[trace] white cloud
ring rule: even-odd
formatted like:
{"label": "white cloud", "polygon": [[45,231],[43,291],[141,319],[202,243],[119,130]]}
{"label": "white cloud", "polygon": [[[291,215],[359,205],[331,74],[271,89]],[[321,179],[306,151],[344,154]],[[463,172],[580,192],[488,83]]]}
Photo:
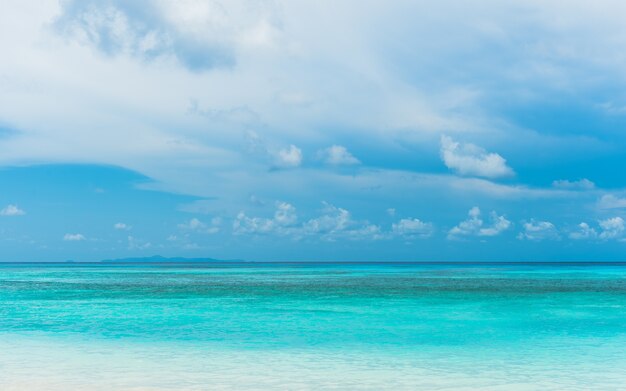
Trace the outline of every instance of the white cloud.
{"label": "white cloud", "polygon": [[448,239],[453,239],[462,236],[495,236],[507,230],[511,226],[511,222],[503,216],[499,216],[494,212],[490,212],[490,225],[485,225],[483,220],[480,218],[481,212],[478,207],[472,207],[468,213],[468,219],[464,220],[454,227],[448,232]]}
{"label": "white cloud", "polygon": [[137,58],[143,61],[167,60],[173,59],[189,70],[195,72],[234,65],[233,41],[237,40],[248,46],[270,45],[277,30],[269,20],[264,18],[252,18],[246,12],[262,12],[261,8],[238,9],[238,18],[231,17],[228,13],[236,10],[214,2],[197,2],[191,1],[173,4],[167,2],[151,1],[143,2],[140,11],[123,1],[109,1],[105,3],[84,0],[62,2],[62,12],[55,24],[56,29],[69,38],[86,45],[91,45],[107,56],[113,57],[122,55]]}
{"label": "white cloud", "polygon": [[609,219],[599,221],[599,225],[602,229],[602,231],[599,235],[599,239],[613,239],[622,237],[625,229],[625,225],[624,220],[620,217],[607,218]]}
{"label": "white cloud", "polygon": [[622,198],[611,194],[607,194],[602,196],[598,202],[598,207],[601,209],[615,209],[626,208],[626,198]]}
{"label": "white cloud", "polygon": [[360,164],[360,161],[351,154],[345,147],[338,145],[333,145],[319,152],[318,155],[325,163],[332,165],[351,165]]}
{"label": "white cloud", "polygon": [[535,221],[534,219],[529,222],[523,223],[523,231],[519,233],[517,237],[521,240],[523,239],[535,241],[548,240],[556,240],[561,238],[554,224],[548,221]]}
{"label": "white cloud", "polygon": [[16,216],[25,215],[26,213],[25,211],[21,209],[16,205],[11,204],[9,205],[8,205],[0,211],[0,215],[3,216]]}
{"label": "white cloud", "polygon": [[117,223],[113,225],[114,229],[118,230],[127,231],[132,229],[133,228],[129,225],[124,223],[119,222],[121,223]]}
{"label": "white cloud", "polygon": [[346,230],[350,224],[351,220],[351,215],[349,211],[345,209],[337,207],[331,204],[325,203],[323,214],[317,218],[311,219],[304,224],[304,228],[305,232],[325,235],[330,236]]}
{"label": "white cloud", "polygon": [[278,202],[276,205],[276,210],[274,216],[274,220],[278,226],[287,227],[285,226],[290,226],[296,223],[297,221],[296,209],[291,204],[284,202]]}
{"label": "white cloud", "polygon": [[[203,196],[239,185],[233,182],[243,170],[266,177],[272,173],[260,173],[249,155],[242,153],[241,138],[245,132],[252,129],[275,145],[285,146],[283,156],[273,147],[269,163],[281,167],[300,166],[310,141],[333,143],[338,131],[350,137],[362,137],[365,144],[382,146],[397,138],[399,131],[410,136],[423,130],[478,129],[471,116],[459,116],[456,111],[473,105],[471,95],[461,86],[446,86],[441,94],[421,90],[402,79],[395,64],[386,65],[374,45],[394,36],[390,29],[371,29],[370,18],[382,18],[389,22],[405,14],[397,7],[372,4],[364,6],[347,3],[332,9],[310,1],[297,5],[279,2],[143,1],[141,7],[122,1],[45,1],[38,5],[7,5],[0,16],[0,47],[6,60],[0,64],[3,86],[0,92],[0,117],[16,129],[16,136],[0,139],[0,165],[21,162],[82,162],[117,165],[143,173],[174,191]],[[350,46],[346,42],[344,19],[349,14],[360,22],[350,24]],[[328,22],[324,33],[310,24],[314,19]],[[190,99],[203,109],[189,112]],[[414,21],[404,20],[404,25],[414,29]],[[163,85],[168,86],[168,94],[161,94]],[[218,194],[224,200],[233,194]],[[162,121],[146,121],[149,116]],[[53,29],[50,22],[59,19]]]}
{"label": "white cloud", "polygon": [[396,213],[396,209],[394,208],[388,208],[386,211],[388,215],[394,217]]}
{"label": "white cloud", "polygon": [[568,236],[572,239],[578,240],[589,239],[593,239],[597,238],[597,233],[595,229],[591,227],[585,222],[581,222],[578,226],[578,231],[571,232]]}
{"label": "white cloud", "polygon": [[264,137],[254,130],[247,129],[245,133],[245,148],[247,157],[251,158],[264,164],[269,163],[274,168],[285,169],[298,167],[302,164],[303,158],[303,153],[301,149],[294,144],[290,144],[285,147],[284,144],[272,138]]}
{"label": "white cloud", "polygon": [[405,218],[407,219],[402,219],[397,222],[392,224],[392,233],[395,235],[400,236],[411,239],[414,238],[425,238],[430,237],[433,233],[434,229],[432,224],[424,222],[416,218]]}
{"label": "white cloud", "polygon": [[623,240],[626,227],[625,221],[620,217],[614,217],[598,221],[598,231],[585,222],[580,223],[578,226],[578,230],[570,233],[569,238],[577,240],[592,240],[596,239],[605,240],[610,240],[614,239],[619,240]]}
{"label": "white cloud", "polygon": [[593,190],[595,187],[595,183],[585,178],[579,180],[575,181],[563,180],[556,180],[552,182],[553,187],[560,189],[571,190]]}
{"label": "white cloud", "polygon": [[64,235],[63,240],[66,241],[81,241],[86,240],[86,237],[83,235],[79,233],[72,234],[68,233]]}
{"label": "white cloud", "polygon": [[239,213],[233,224],[233,232],[238,235],[245,234],[261,234],[266,235],[273,234],[281,236],[289,236],[295,239],[301,239],[305,237],[317,237],[323,240],[333,241],[341,238],[346,239],[380,239],[384,237],[380,227],[365,221],[354,221],[349,211],[324,202],[324,207],[320,216],[307,220],[299,225],[295,207],[285,202],[277,202],[273,218],[249,217],[243,212]]}
{"label": "white cloud", "polygon": [[324,202],[324,206],[322,215],[309,220],[303,224],[302,231],[304,235],[311,235],[318,236],[322,239],[332,241],[343,238],[358,240],[363,239],[371,239],[375,240],[385,238],[384,234],[379,226],[371,224],[367,221],[357,221],[353,220],[350,212],[343,208],[337,207],[331,204]]}
{"label": "white cloud", "polygon": [[248,217],[243,211],[238,214],[233,224],[233,234],[273,234],[285,235],[292,232],[292,228],[297,222],[296,207],[286,202],[279,201],[275,203],[276,209],[272,218],[252,217]]}
{"label": "white cloud", "polygon": [[300,166],[303,158],[301,149],[300,149],[294,145],[290,145],[288,148],[282,149],[278,151],[275,155],[275,166],[282,168],[292,168]]}
{"label": "white cloud", "polygon": [[178,227],[179,229],[197,232],[199,233],[214,234],[220,231],[220,227],[222,222],[221,218],[217,217],[212,218],[209,224],[203,222],[195,217],[184,223],[179,224]]}
{"label": "white cloud", "polygon": [[[440,133],[465,130],[475,143],[514,159],[497,145],[508,144],[519,160],[534,153],[535,167],[558,160],[560,150],[573,157],[594,143],[595,133],[573,137],[584,147],[571,150],[560,131],[523,140],[492,103],[505,97],[520,103],[519,91],[529,92],[522,100],[530,105],[548,89],[552,97],[574,88],[585,91],[585,83],[571,84],[576,80],[623,80],[625,61],[613,47],[623,45],[626,30],[620,12],[602,12],[607,9],[625,10],[619,2],[586,3],[571,7],[553,2],[490,2],[466,4],[446,2],[345,2],[328,7],[315,2],[274,2],[260,10],[239,1],[221,2],[222,10],[211,11],[217,2],[181,2],[143,1],[140,8],[118,0],[99,2],[91,0],[84,3],[51,1],[7,3],[0,16],[0,45],[4,57],[0,64],[0,119],[17,130],[11,137],[0,137],[0,165],[27,162],[93,162],[130,168],[155,179],[165,190],[216,198],[220,208],[233,214],[246,207],[236,195],[255,194],[271,199],[293,199],[309,205],[329,194],[336,203],[351,210],[350,200],[370,196],[359,190],[361,186],[381,186],[376,199],[401,208],[408,194],[469,193],[478,204],[486,197],[533,198],[560,196],[559,189],[537,189],[518,184],[506,186],[474,178],[441,179],[392,170],[380,170],[348,177],[322,175],[314,170],[292,170],[294,175],[266,170],[274,161],[273,153],[260,165],[244,152],[240,138],[250,128],[280,147],[295,143],[306,153],[316,147],[358,138],[364,150],[375,149],[387,166],[399,167],[405,162],[394,152],[402,150],[424,150],[424,159],[435,159],[436,147],[426,152],[424,139],[437,140]],[[192,53],[202,56],[206,48],[223,47],[237,65],[226,72],[201,61],[207,71],[200,75],[186,63]],[[469,167],[466,175],[499,174],[485,159],[489,152],[460,154],[461,146],[452,151],[453,170]],[[60,40],[48,26],[57,15],[69,23],[69,33]],[[187,112],[190,97],[214,117]],[[447,72],[451,63],[468,65],[460,78]],[[412,50],[387,43],[406,39]],[[583,69],[599,77],[578,77]],[[431,53],[426,63],[415,52]],[[463,61],[481,52],[480,61]],[[105,47],[105,38],[110,39],[114,53]],[[324,29],[315,28],[318,20],[324,20]],[[79,12],[71,13],[71,5],[79,6]],[[306,104],[284,105],[289,100]],[[429,162],[410,167],[431,167]],[[296,93],[283,101],[277,97]],[[551,142],[534,144],[540,138]]]}
{"label": "white cloud", "polygon": [[242,210],[237,216],[233,224],[233,234],[267,234],[271,233],[274,229],[274,224],[273,219],[264,218],[256,217],[248,217]]}
{"label": "white cloud", "polygon": [[503,157],[496,153],[488,153],[483,149],[473,144],[460,144],[449,137],[445,135],[441,137],[441,157],[447,167],[461,175],[494,178],[510,176],[514,175],[513,170],[507,166],[506,161]]}

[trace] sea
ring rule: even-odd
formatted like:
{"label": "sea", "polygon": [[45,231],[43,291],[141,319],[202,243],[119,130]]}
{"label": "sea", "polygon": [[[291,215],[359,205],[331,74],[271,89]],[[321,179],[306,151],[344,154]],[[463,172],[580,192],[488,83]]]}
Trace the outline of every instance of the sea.
{"label": "sea", "polygon": [[150,263],[0,263],[0,390],[473,390],[626,390],[626,263],[340,263],[163,262]]}

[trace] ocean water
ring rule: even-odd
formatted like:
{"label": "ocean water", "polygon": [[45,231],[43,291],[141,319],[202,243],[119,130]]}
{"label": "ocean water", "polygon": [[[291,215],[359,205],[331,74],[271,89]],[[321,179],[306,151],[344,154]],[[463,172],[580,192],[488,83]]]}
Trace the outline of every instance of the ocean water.
{"label": "ocean water", "polygon": [[258,389],[417,390],[455,389],[530,390],[626,390],[626,264],[243,264],[0,264],[0,390],[185,390]]}

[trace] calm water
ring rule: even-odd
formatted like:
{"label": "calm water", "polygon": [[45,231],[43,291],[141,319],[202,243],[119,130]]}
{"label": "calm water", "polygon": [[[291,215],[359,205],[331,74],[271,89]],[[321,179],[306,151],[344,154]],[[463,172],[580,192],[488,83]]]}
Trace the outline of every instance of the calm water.
{"label": "calm water", "polygon": [[504,389],[626,389],[626,265],[437,265],[415,264],[374,265],[344,264],[80,265],[32,265],[0,264],[0,390],[123,389],[127,390],[162,389]]}

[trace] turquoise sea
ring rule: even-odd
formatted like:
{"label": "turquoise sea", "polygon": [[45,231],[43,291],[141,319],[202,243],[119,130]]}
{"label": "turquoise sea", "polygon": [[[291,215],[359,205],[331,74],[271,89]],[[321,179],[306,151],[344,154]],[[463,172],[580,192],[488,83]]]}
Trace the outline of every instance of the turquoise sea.
{"label": "turquoise sea", "polygon": [[390,264],[200,263],[196,264],[0,264],[0,390],[179,390],[266,389],[413,390],[462,389],[525,390],[626,389],[626,264]]}

